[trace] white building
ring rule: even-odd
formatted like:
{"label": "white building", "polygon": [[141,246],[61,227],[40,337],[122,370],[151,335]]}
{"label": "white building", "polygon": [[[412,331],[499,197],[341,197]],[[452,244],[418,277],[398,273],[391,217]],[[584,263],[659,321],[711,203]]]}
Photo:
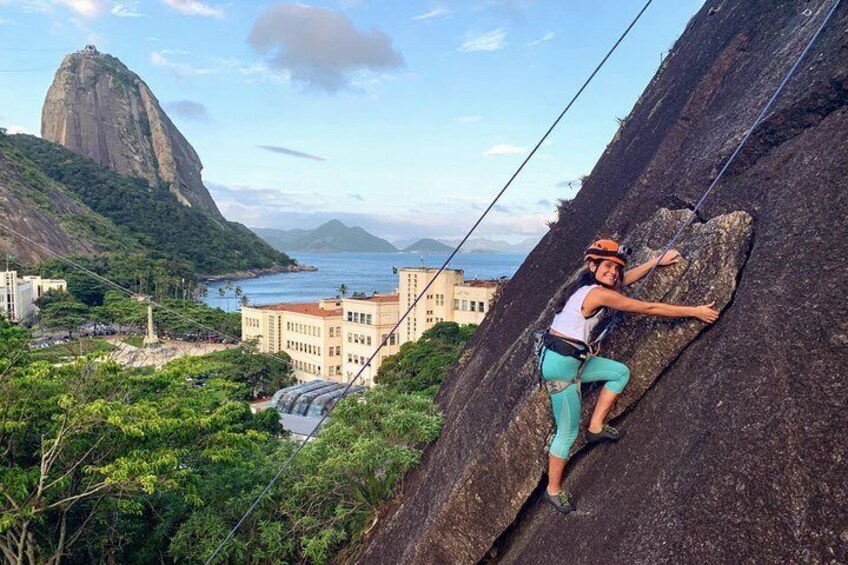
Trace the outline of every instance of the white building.
{"label": "white building", "polygon": [[13,322],[19,323],[31,319],[37,311],[34,302],[48,290],[54,289],[62,291],[66,290],[66,281],[59,279],[42,279],[36,276],[26,276],[19,279],[16,271],[4,271],[0,277],[0,315]]}

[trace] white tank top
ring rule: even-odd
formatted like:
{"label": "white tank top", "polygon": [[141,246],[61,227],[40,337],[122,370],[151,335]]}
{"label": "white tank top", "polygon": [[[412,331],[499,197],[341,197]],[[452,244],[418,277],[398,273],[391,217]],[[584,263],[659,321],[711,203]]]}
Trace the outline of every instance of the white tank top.
{"label": "white tank top", "polygon": [[562,310],[556,314],[551,325],[552,329],[569,338],[589,344],[590,336],[599,321],[603,308],[599,309],[592,317],[588,318],[583,316],[581,308],[587,294],[594,288],[601,285],[588,285],[581,287],[570,296]]}

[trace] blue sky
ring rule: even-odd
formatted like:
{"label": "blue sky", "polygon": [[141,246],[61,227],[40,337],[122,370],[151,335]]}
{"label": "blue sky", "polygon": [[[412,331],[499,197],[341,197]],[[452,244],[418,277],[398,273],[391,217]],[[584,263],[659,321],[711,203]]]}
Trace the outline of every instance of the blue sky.
{"label": "blue sky", "polygon": [[[0,0],[0,124],[12,131],[38,134],[43,98],[62,56],[89,43],[117,57],[144,79],[203,160],[205,181],[225,216],[255,227],[312,228],[333,217],[393,240],[421,237],[457,238],[467,230],[639,9],[644,0],[408,0],[333,0],[304,3],[196,0]],[[662,58],[704,0],[656,0],[619,50],[478,231],[478,235],[515,241],[541,235],[555,214],[555,200],[575,195],[575,180],[588,173],[657,68]]]}

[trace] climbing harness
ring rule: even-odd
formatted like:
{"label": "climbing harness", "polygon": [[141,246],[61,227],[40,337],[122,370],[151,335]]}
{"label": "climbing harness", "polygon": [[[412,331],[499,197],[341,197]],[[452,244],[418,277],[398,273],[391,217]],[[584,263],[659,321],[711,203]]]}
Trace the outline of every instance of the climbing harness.
{"label": "climbing harness", "polygon": [[[574,385],[578,385],[578,394],[581,394],[581,374],[587,362],[592,356],[591,346],[552,334],[548,329],[539,329],[532,332],[534,347],[538,361],[538,377],[540,387],[545,388],[551,394],[559,393]],[[552,351],[558,354],[574,358],[580,361],[575,377],[568,380],[545,380],[542,374],[542,369],[547,351]]]}

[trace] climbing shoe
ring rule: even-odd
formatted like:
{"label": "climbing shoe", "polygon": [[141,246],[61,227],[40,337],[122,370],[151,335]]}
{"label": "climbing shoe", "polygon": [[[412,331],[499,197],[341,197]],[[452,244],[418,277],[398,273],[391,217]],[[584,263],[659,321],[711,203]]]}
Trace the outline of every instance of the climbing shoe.
{"label": "climbing shoe", "polygon": [[586,434],[587,444],[590,445],[604,441],[615,442],[624,437],[625,433],[624,431],[619,431],[614,427],[604,424],[602,430],[596,433],[587,430]]}
{"label": "climbing shoe", "polygon": [[543,496],[544,500],[554,507],[558,512],[566,514],[577,509],[571,502],[571,497],[569,492],[562,490],[555,495],[551,495],[546,489]]}

